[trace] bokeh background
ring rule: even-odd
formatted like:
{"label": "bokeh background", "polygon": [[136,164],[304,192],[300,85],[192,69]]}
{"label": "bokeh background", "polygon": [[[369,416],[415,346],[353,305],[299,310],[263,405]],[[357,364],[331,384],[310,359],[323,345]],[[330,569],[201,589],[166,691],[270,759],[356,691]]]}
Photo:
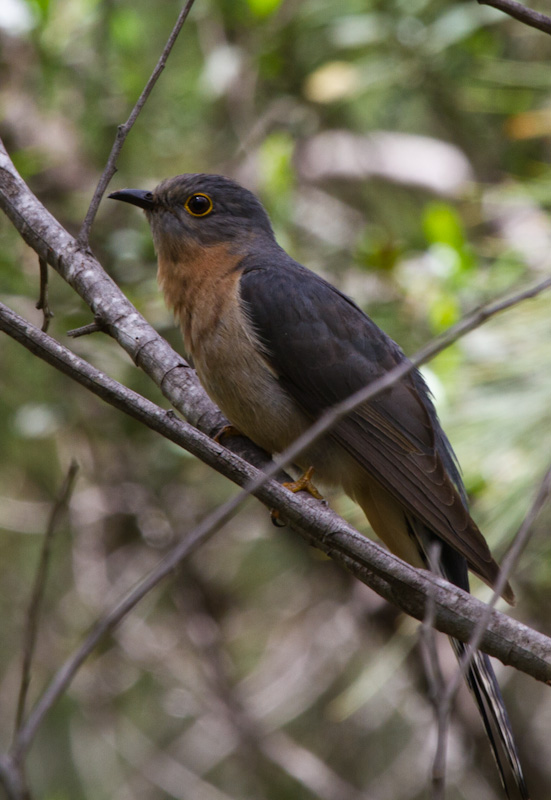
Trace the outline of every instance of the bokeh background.
{"label": "bokeh background", "polygon": [[[349,293],[409,353],[486,300],[537,282],[550,266],[551,38],[476,3],[445,0],[197,0],[159,83],[126,142],[112,187],[152,188],[160,179],[182,172],[222,172],[257,190],[272,218],[279,241],[290,253]],[[426,797],[436,732],[419,654],[418,627],[289,532],[272,527],[267,510],[252,502],[168,582],[150,595],[83,667],[64,698],[47,717],[29,757],[29,777],[36,796],[50,800],[182,798],[198,800],[411,800]],[[5,337],[0,337],[0,746],[9,746],[20,671],[22,629],[47,518],[72,458],[81,466],[69,513],[57,533],[31,688],[32,700],[96,618],[235,487],[185,453],[108,407]],[[18,168],[43,203],[76,233],[115,136],[157,60],[180,7],[173,0],[2,0],[0,7],[0,132]],[[425,370],[446,430],[460,458],[475,518],[500,558],[528,509],[551,453],[551,300],[544,294],[493,320],[440,355]],[[150,231],[138,210],[104,201],[92,233],[93,250],[133,303],[177,349],[181,341],[157,291]],[[548,798],[551,784],[551,702],[549,688],[496,664],[534,799]],[[448,800],[497,800],[502,794],[479,718],[466,691],[460,693],[449,738]],[[101,335],[69,340],[66,331],[91,321],[90,312],[62,280],[51,275],[50,297],[55,316],[49,332],[107,373],[165,406],[167,402],[112,341]],[[551,636],[551,513],[546,508],[514,578],[518,618]],[[5,220],[0,220],[0,298],[39,325],[37,259]],[[330,493],[331,505],[364,531],[367,524],[349,499]],[[440,655],[447,675],[455,666],[444,638]]]}

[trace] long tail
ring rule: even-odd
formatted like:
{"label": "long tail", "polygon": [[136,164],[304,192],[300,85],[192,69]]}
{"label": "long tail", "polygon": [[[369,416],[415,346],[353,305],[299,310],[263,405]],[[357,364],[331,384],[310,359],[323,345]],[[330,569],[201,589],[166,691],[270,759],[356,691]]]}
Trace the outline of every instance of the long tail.
{"label": "long tail", "polygon": [[[480,651],[475,651],[465,675],[465,679],[477,706],[487,735],[505,793],[509,800],[530,800],[529,795],[505,704],[489,657]],[[437,564],[431,563],[427,565],[464,590],[469,591],[467,565],[465,559],[443,542],[438,542],[439,556]],[[434,535],[416,521],[410,522],[410,528],[424,553],[428,552],[434,540]],[[461,660],[466,648],[465,644],[451,637],[450,639],[458,660]]]}
{"label": "long tail", "polygon": [[[503,787],[509,800],[519,797],[523,800],[530,800],[506,708],[493,668],[487,655],[477,650],[465,675],[467,683],[476,703],[489,740]],[[465,652],[465,645],[458,640],[450,639],[459,660]],[[519,793],[511,794],[511,775]]]}
{"label": "long tail", "polygon": [[[375,531],[393,552],[413,565],[431,569],[464,590],[470,591],[466,559],[438,537],[420,520],[407,512],[387,493],[380,488],[374,494],[365,483],[360,491],[350,492],[361,506]],[[488,657],[480,651],[476,651],[466,673],[466,680],[477,706],[490,743],[502,784],[509,800],[530,800],[508,716],[495,674]],[[465,645],[460,641],[449,638],[459,660],[465,651]],[[438,546],[437,558],[428,558],[436,542]],[[450,461],[449,470],[454,465]]]}
{"label": "long tail", "polygon": [[[466,681],[477,706],[487,735],[505,793],[509,800],[530,800],[511,725],[502,695],[489,657],[480,651],[475,651],[465,676]],[[466,560],[446,544],[439,541],[439,558],[437,564],[431,563],[427,565],[464,590],[469,591],[469,584]],[[416,540],[420,543],[425,554],[434,540],[434,535],[423,526],[414,521],[410,529],[414,531]],[[464,643],[451,637],[449,638],[459,661],[467,649]]]}

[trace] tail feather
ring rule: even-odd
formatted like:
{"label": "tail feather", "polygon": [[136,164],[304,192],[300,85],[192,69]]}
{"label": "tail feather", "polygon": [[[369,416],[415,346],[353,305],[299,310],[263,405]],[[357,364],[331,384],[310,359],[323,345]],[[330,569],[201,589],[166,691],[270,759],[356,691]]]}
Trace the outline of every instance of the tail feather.
{"label": "tail feather", "polygon": [[[509,800],[518,797],[522,800],[530,800],[528,791],[514,740],[511,726],[499,686],[488,656],[477,650],[466,673],[466,681],[476,703],[488,737],[503,787]],[[465,645],[457,640],[450,639],[459,660],[465,652]],[[512,777],[518,790],[518,794],[512,794],[508,775]]]}
{"label": "tail feather", "polygon": [[[371,491],[364,481],[360,490],[349,491],[361,506],[375,531],[393,552],[413,565],[431,569],[465,591],[469,591],[467,560],[445,542],[437,537],[419,518],[405,512],[385,490]],[[465,678],[477,706],[490,743],[502,784],[509,800],[530,800],[506,708],[489,658],[480,651],[476,651],[466,672]],[[459,660],[465,651],[465,644],[451,637],[450,641]]]}
{"label": "tail feather", "polygon": [[[465,675],[466,681],[477,706],[494,756],[502,785],[509,800],[530,800],[508,715],[495,674],[488,656],[480,651],[475,651]],[[427,558],[427,566],[464,590],[469,591],[467,565],[465,559],[443,542],[438,542],[438,559]],[[435,537],[427,528],[414,519],[409,519],[409,528],[423,553],[430,553]],[[462,658],[466,645],[455,639],[449,638],[458,659]]]}

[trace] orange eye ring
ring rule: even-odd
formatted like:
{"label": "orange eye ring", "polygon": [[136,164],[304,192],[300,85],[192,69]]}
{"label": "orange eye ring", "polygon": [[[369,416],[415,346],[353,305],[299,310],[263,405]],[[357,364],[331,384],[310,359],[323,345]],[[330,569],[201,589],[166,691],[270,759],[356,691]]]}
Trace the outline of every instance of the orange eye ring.
{"label": "orange eye ring", "polygon": [[213,203],[210,197],[203,193],[193,193],[188,198],[184,207],[189,214],[195,217],[203,217],[211,213],[213,207]]}

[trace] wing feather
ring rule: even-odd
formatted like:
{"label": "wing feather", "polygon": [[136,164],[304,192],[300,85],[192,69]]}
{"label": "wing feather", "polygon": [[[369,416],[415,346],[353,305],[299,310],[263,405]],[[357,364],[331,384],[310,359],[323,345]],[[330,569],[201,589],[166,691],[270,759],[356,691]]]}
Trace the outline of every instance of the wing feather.
{"label": "wing feather", "polygon": [[[241,298],[256,333],[264,347],[266,357],[282,385],[312,420],[325,410],[381,376],[406,359],[400,348],[347,297],[321,278],[278,250],[277,269],[270,268],[269,252],[266,263],[244,263],[241,281]],[[363,405],[335,426],[330,435],[338,443],[411,514],[467,559],[470,568],[490,584],[496,580],[498,568],[483,537],[467,510],[463,486],[453,451],[441,428],[427,388],[420,374],[416,370],[375,399]]]}

